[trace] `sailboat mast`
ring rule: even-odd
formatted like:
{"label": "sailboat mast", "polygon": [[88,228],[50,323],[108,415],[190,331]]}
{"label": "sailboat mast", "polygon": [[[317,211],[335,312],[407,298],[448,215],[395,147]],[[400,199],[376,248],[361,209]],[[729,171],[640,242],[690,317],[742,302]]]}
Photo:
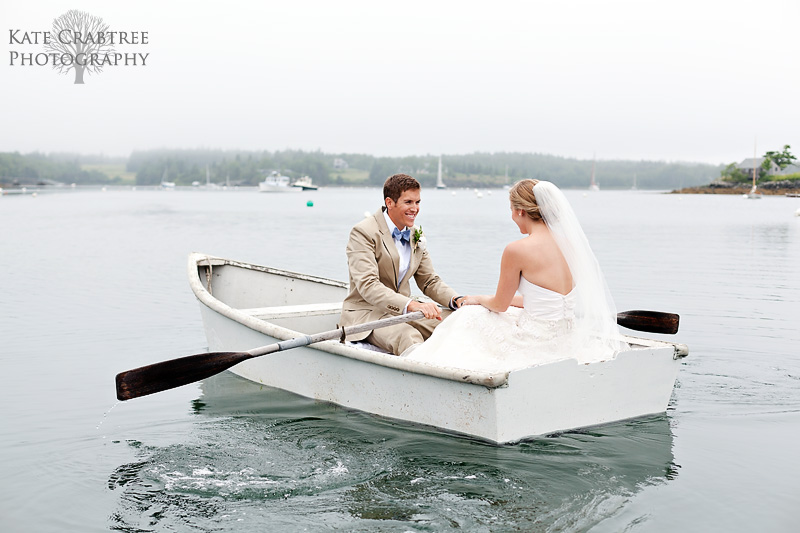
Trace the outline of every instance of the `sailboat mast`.
{"label": "sailboat mast", "polygon": [[755,191],[756,187],[756,155],[757,151],[756,144],[756,140],[754,137],[754,148],[753,169],[753,192]]}

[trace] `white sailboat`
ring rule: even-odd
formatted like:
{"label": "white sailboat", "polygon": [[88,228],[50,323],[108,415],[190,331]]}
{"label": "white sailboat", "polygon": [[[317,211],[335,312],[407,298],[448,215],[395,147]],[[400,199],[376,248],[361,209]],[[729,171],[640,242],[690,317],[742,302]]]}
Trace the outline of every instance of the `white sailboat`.
{"label": "white sailboat", "polygon": [[595,178],[595,159],[593,159],[592,169],[591,174],[591,180],[589,190],[592,191],[599,191],[599,185],[596,183]]}
{"label": "white sailboat", "polygon": [[436,188],[439,189],[446,189],[446,185],[443,183],[442,172],[442,158],[440,154],[439,159],[438,166],[437,181]]}
{"label": "white sailboat", "polygon": [[171,190],[175,188],[175,182],[171,182],[167,181],[168,172],[165,168],[160,185],[161,188]]}
{"label": "white sailboat", "polygon": [[757,191],[756,179],[757,173],[757,165],[756,154],[757,150],[756,148],[756,144],[754,141],[754,149],[753,168],[752,183],[752,187],[749,193],[745,194],[744,197],[748,199],[762,199],[762,194]]}
{"label": "white sailboat", "polygon": [[206,165],[206,183],[205,188],[208,189],[218,189],[221,187],[220,186],[210,181],[210,174],[209,167],[210,166]]}

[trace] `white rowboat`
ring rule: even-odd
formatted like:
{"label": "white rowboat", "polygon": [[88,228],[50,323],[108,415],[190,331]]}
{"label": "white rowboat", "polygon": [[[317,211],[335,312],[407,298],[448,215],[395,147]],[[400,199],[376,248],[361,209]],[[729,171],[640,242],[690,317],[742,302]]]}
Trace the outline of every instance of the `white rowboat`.
{"label": "white rowboat", "polygon": [[[506,372],[487,373],[418,362],[336,341],[326,341],[243,361],[230,371],[254,382],[377,415],[422,424],[499,443],[515,442],[527,437],[548,434],[665,412],[671,395],[681,358],[689,354],[684,345],[654,340],[626,337],[632,348],[607,361],[580,365],[572,359]],[[240,351],[309,334],[336,329],[347,287],[343,282],[194,253],[188,259],[188,277],[193,292],[198,299],[210,352]]]}

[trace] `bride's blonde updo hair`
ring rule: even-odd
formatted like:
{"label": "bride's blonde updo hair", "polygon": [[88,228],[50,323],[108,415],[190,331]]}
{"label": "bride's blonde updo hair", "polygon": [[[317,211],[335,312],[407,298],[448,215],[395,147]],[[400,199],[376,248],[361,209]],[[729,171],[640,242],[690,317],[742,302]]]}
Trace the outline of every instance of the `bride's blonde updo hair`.
{"label": "bride's blonde updo hair", "polygon": [[531,220],[535,221],[541,221],[542,217],[532,188],[540,181],[535,179],[523,179],[512,186],[509,191],[509,199],[513,209],[520,209],[524,211]]}

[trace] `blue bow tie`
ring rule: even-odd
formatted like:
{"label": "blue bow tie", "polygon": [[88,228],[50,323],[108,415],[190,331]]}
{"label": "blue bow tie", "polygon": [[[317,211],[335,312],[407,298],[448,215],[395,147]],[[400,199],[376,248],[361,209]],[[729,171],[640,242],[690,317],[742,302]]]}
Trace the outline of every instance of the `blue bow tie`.
{"label": "blue bow tie", "polygon": [[410,231],[408,228],[400,232],[396,227],[393,230],[392,235],[394,239],[399,239],[403,242],[410,244]]}

